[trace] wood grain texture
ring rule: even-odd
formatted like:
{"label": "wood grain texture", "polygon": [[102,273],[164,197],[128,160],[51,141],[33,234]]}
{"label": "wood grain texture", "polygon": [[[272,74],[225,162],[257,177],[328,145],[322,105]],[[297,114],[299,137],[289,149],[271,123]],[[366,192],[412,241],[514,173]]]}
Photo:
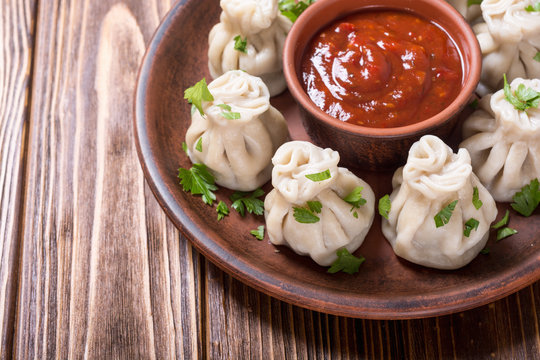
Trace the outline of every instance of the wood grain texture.
{"label": "wood grain texture", "polygon": [[11,354],[11,345],[15,315],[19,248],[17,239],[20,226],[20,210],[24,163],[29,91],[32,60],[32,49],[34,41],[34,31],[35,1],[31,0],[4,2],[0,7],[0,359],[9,358]]}

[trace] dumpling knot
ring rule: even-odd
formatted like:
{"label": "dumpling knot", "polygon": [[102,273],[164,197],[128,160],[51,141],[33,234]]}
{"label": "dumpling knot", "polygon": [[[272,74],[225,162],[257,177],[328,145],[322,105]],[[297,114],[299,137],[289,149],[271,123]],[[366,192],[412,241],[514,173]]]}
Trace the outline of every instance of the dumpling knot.
{"label": "dumpling knot", "polygon": [[277,17],[278,11],[277,1],[267,0],[221,0],[220,5],[223,11],[223,13],[221,21],[226,23],[237,31],[245,36],[258,33],[262,30],[269,28]]}

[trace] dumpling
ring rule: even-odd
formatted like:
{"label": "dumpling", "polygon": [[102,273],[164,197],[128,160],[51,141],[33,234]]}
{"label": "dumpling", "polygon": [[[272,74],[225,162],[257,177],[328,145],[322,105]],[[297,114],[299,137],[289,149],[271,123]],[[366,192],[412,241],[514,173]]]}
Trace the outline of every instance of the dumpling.
{"label": "dumpling", "polygon": [[262,80],[243,71],[238,70],[228,72],[211,82],[207,87],[215,100],[203,103],[204,117],[196,110],[192,115],[192,122],[186,133],[186,141],[189,156],[192,162],[205,164],[214,175],[216,183],[233,190],[252,191],[270,179],[272,169],[271,158],[277,148],[288,139],[289,134],[286,121],[280,112],[269,104],[269,92]]}
{"label": "dumpling", "polygon": [[483,56],[481,83],[486,89],[481,92],[484,94],[502,88],[502,79],[505,72],[509,82],[518,77],[525,78],[540,78],[540,62],[533,59],[540,49],[540,12],[530,12],[525,9],[528,5],[533,5],[534,1],[528,0],[483,0],[481,4],[482,15],[485,22],[474,25],[473,29],[477,36]]}
{"label": "dumpling", "polygon": [[[540,177],[540,108],[530,108],[525,111],[520,111],[507,101],[502,89],[491,95],[487,95],[480,100],[478,109],[463,124],[463,141],[459,146],[467,149],[470,154],[474,171],[496,200],[506,202],[511,201],[513,195],[532,180]],[[514,92],[520,84],[540,92],[540,79],[526,80],[518,78],[509,85]]]}
{"label": "dumpling", "polygon": [[475,4],[469,5],[469,0],[446,0],[449,4],[453,6],[458,12],[462,14],[465,19],[470,23],[478,19],[481,15],[481,10],[479,5]]}
{"label": "dumpling", "polygon": [[[277,95],[286,89],[286,84],[282,70],[282,58],[284,41],[292,25],[291,21],[280,13],[277,0],[221,0],[220,4],[223,11],[220,17],[220,22],[213,27],[209,35],[209,45],[208,56],[210,74],[215,78],[230,70],[242,69],[252,75],[261,77],[268,87],[271,96]],[[237,36],[246,41],[245,52],[235,49],[235,40]]]}
{"label": "dumpling", "polygon": [[[441,139],[432,135],[425,135],[411,147],[406,165],[396,170],[392,179],[393,191],[390,196],[391,208],[387,219],[383,218],[382,227],[383,234],[390,243],[396,255],[420,265],[441,269],[457,269],[469,263],[484,247],[488,239],[490,226],[497,214],[496,204],[492,197],[472,171],[469,153],[464,149],[460,149],[456,155]],[[435,217],[441,210],[453,203],[455,207],[446,225],[437,227]],[[472,218],[479,222],[476,230],[472,229],[467,237],[464,231],[467,223],[472,224]],[[477,209],[473,202],[473,195],[477,190],[482,206]]]}
{"label": "dumpling", "polygon": [[[338,152],[328,148],[323,149],[305,141],[292,141],[284,144],[277,150],[273,158],[272,184],[274,188],[265,198],[265,215],[267,232],[272,243],[276,245],[287,245],[300,255],[308,255],[321,266],[327,266],[337,259],[336,250],[345,247],[351,254],[361,245],[373,222],[375,196],[370,186],[347,169],[337,166],[340,159]],[[313,223],[305,223],[297,221],[294,216],[295,208],[306,208],[308,202],[320,202],[320,211],[313,214],[320,219]],[[355,207],[343,200],[356,189],[360,188],[365,204]],[[305,176],[327,172],[330,178],[320,181],[314,181]]]}

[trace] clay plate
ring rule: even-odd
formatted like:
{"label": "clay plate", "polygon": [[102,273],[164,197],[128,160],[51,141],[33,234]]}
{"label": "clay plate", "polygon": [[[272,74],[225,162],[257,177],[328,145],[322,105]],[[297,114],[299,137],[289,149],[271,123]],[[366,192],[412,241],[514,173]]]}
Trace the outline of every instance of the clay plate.
{"label": "clay plate", "polygon": [[[235,212],[221,221],[217,221],[215,208],[204,204],[201,199],[184,192],[177,179],[177,168],[192,166],[180,147],[190,122],[190,107],[183,99],[183,90],[204,77],[210,80],[207,65],[207,35],[212,25],[218,22],[220,10],[218,0],[184,0],[177,3],[168,14],[154,36],[143,62],[136,91],[136,114],[134,122],[138,153],[147,180],[162,207],[174,223],[208,259],[233,276],[256,289],[287,302],[314,310],[345,316],[379,319],[401,319],[441,315],[471,308],[496,300],[532,283],[540,278],[540,212],[526,219],[511,211],[510,226],[519,230],[518,234],[496,243],[492,234],[488,244],[490,255],[480,255],[467,266],[457,271],[441,271],[417,266],[396,257],[380,231],[380,216],[377,216],[365,242],[356,252],[367,259],[357,274],[327,274],[326,268],[317,266],[310,258],[298,256],[287,248],[273,246],[265,236],[264,241],[258,241],[248,232],[264,222],[263,217],[249,216],[242,218]],[[285,93],[271,101],[286,116],[293,139],[309,139],[302,127],[297,106],[289,94]],[[370,184],[378,197],[391,191],[391,172],[367,172],[351,169]],[[218,200],[227,201],[231,191],[222,188],[217,194]],[[509,205],[499,203],[500,218]]]}

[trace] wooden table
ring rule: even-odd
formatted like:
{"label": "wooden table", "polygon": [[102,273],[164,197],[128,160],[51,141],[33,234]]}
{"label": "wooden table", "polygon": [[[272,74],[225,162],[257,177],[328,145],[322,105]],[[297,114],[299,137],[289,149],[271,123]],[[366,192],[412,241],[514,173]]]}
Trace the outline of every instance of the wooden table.
{"label": "wooden table", "polygon": [[156,27],[171,5],[170,0],[11,0],[4,0],[0,7],[0,283],[0,353],[3,358],[144,358],[155,359],[200,357],[237,359],[274,358],[472,358],[540,359],[540,286],[538,282],[497,302],[470,311],[442,317],[404,321],[376,321],[338,317],[295,307],[248,288],[215,267],[197,252],[166,217],[145,182],[136,153],[132,125],[133,94],[139,63]]}

